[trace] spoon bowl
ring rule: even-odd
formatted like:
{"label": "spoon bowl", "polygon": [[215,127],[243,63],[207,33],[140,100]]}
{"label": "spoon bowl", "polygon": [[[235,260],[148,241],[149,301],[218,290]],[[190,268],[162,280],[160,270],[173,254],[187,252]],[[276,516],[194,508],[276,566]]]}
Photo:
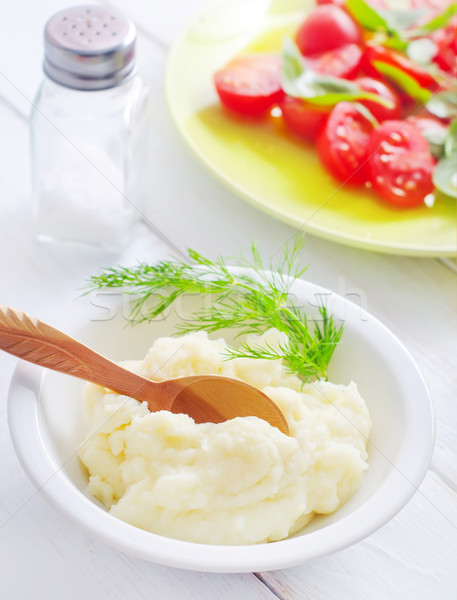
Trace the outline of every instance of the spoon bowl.
{"label": "spoon bowl", "polygon": [[115,392],[132,397],[141,402],[145,401],[150,411],[167,410],[174,413],[186,413],[198,423],[209,422],[217,423],[237,417],[255,416],[268,422],[289,436],[289,428],[284,415],[278,406],[265,394],[253,386],[236,379],[214,375],[201,375],[156,382],[136,374],[114,363],[78,341],[57,329],[30,316],[6,306],[0,306],[0,349],[32,363],[88,381],[107,388]]}

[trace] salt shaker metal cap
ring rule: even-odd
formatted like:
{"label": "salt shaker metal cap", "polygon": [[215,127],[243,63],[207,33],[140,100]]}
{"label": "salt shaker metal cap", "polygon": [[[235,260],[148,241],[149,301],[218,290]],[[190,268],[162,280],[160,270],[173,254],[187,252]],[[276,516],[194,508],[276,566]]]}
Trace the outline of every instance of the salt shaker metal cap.
{"label": "salt shaker metal cap", "polygon": [[134,75],[135,67],[135,52],[136,32],[134,24],[123,14],[113,8],[95,5],[82,5],[65,9],[57,13],[47,22],[44,35],[45,47],[44,71],[49,78],[64,86],[80,90],[100,90],[115,87]]}

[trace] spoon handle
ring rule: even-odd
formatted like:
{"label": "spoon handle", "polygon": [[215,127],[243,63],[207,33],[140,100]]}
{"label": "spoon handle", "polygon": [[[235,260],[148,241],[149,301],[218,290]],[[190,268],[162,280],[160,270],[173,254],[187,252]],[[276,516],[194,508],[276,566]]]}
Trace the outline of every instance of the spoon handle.
{"label": "spoon handle", "polygon": [[158,384],[131,372],[112,362],[73,338],[45,323],[24,313],[0,304],[0,349],[32,363],[106,387],[116,392],[142,400],[145,395],[154,397],[154,410],[159,410],[167,407],[166,402],[161,401],[158,391]]}

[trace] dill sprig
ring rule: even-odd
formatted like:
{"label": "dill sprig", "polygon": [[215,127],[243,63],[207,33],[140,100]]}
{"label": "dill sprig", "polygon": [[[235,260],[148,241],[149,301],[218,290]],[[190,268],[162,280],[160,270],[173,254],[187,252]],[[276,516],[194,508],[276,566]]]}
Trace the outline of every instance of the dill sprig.
{"label": "dill sprig", "polygon": [[291,247],[286,245],[281,259],[274,265],[271,261],[266,269],[256,246],[251,245],[251,258],[238,260],[238,265],[248,269],[235,270],[228,266],[224,258],[209,260],[193,249],[188,249],[189,263],[178,259],[163,260],[153,264],[140,263],[134,267],[113,266],[90,278],[87,291],[105,288],[121,288],[132,295],[131,319],[133,323],[152,321],[173,304],[178,297],[185,295],[200,295],[206,298],[201,307],[192,313],[189,318],[179,323],[177,328],[180,333],[203,330],[210,332],[228,328],[236,330],[236,337],[249,334],[261,334],[273,327],[287,335],[287,341],[273,346],[268,344],[264,346],[252,345],[245,341],[238,347],[229,346],[226,359],[238,357],[260,358],[270,360],[282,359],[290,372],[296,373],[304,381],[327,377],[328,364],[341,337],[343,329],[342,325],[338,326],[323,304],[318,307],[319,318],[309,319],[303,309],[292,304],[290,290],[293,281],[302,275],[306,269],[297,265],[298,254],[304,242],[297,238]]}

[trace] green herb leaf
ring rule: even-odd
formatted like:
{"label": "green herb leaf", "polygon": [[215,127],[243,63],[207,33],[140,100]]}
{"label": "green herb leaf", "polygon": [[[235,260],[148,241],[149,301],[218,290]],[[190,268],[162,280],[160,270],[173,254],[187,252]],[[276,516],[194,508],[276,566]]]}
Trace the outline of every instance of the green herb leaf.
{"label": "green herb leaf", "polygon": [[457,14],[457,2],[454,2],[447,7],[442,13],[431,20],[427,23],[421,25],[420,30],[426,32],[430,32],[442,28],[446,27],[446,26],[452,18],[453,16]]}
{"label": "green herb leaf", "polygon": [[438,159],[442,158],[445,153],[445,143],[448,137],[448,133],[447,130],[440,127],[432,127],[422,130],[421,132],[429,144],[430,150],[433,156]]}
{"label": "green herb leaf", "polygon": [[400,37],[402,31],[412,26],[425,13],[425,9],[410,9],[394,10],[396,9],[385,10],[380,8],[376,9],[369,4],[364,0],[347,0],[346,5],[349,11],[356,20],[366,29],[371,31],[386,32],[392,35]]}
{"label": "green herb leaf", "polygon": [[457,199],[457,154],[454,153],[450,156],[444,158],[439,161],[434,170],[433,177],[433,182],[436,188],[446,195]]}
{"label": "green herb leaf", "polygon": [[363,0],[346,0],[346,6],[349,11],[362,27],[370,31],[390,31],[390,27],[384,16]]}
{"label": "green herb leaf", "polygon": [[457,153],[457,119],[451,123],[449,127],[442,126],[438,123],[435,124],[431,123],[427,128],[421,129],[421,133],[428,143],[432,154],[435,158],[439,159],[452,154]]}
{"label": "green herb leaf", "polygon": [[437,189],[446,195],[457,199],[457,118],[451,122],[446,136],[442,144],[443,151],[441,159],[436,166],[433,173],[433,183]]}
{"label": "green herb leaf", "polygon": [[410,39],[427,36],[431,32],[438,29],[446,27],[452,18],[457,12],[457,3],[453,3],[444,9],[444,11],[439,15],[433,18],[427,23],[423,24],[418,27],[413,27],[402,32],[402,37]]}
{"label": "green herb leaf", "polygon": [[457,93],[454,91],[446,91],[432,95],[430,99],[427,101],[426,106],[427,110],[434,115],[440,118],[450,118],[457,117]]}
{"label": "green herb leaf", "polygon": [[453,155],[457,155],[457,119],[455,119],[450,123],[448,134],[444,142],[444,153],[446,157],[450,157]]}
{"label": "green herb leaf", "polygon": [[296,43],[290,37],[285,37],[283,40],[283,61],[282,74],[283,84],[290,85],[288,84],[299,79],[307,68],[302,55]]}
{"label": "green herb leaf", "polygon": [[399,10],[393,9],[385,10],[380,8],[376,9],[370,5],[364,0],[346,0],[346,6],[353,17],[366,29],[370,31],[386,33],[388,37],[381,44],[400,49],[404,49],[406,40],[425,36],[434,30],[446,27],[452,18],[457,12],[457,3],[454,3],[445,8],[441,14],[433,18],[429,22],[417,27],[413,27],[420,17],[426,13],[426,9],[422,8],[414,9],[403,9]]}
{"label": "green herb leaf", "polygon": [[427,10],[422,9],[388,10],[378,9],[379,14],[384,18],[390,31],[399,33],[415,24],[418,20]]}
{"label": "green herb leaf", "polygon": [[311,104],[326,106],[332,106],[342,101],[371,100],[389,108],[393,105],[390,101],[376,94],[365,92],[354,82],[331,76],[317,73],[308,68],[297,45],[289,38],[285,38],[283,46],[283,62],[282,87],[288,95],[302,99]]}
{"label": "green herb leaf", "polygon": [[410,42],[406,39],[401,38],[397,36],[390,36],[379,42],[381,45],[387,47],[392,48],[401,52],[406,52]]}
{"label": "green herb leaf", "polygon": [[387,63],[380,61],[374,61],[373,66],[380,72],[392,80],[411,97],[421,102],[427,101],[430,97],[432,93],[427,89],[419,85],[416,80],[407,74],[402,70]]}
{"label": "green herb leaf", "polygon": [[366,92],[339,92],[331,93],[327,92],[311,96],[307,95],[303,95],[295,96],[301,98],[308,103],[321,106],[333,106],[343,101],[351,102],[359,100],[369,100],[390,108],[393,105],[386,99],[374,94]]}
{"label": "green herb leaf", "polygon": [[304,272],[304,268],[297,266],[298,255],[304,240],[297,237],[291,248],[286,244],[283,256],[277,263],[264,266],[257,248],[253,245],[251,249],[252,258],[248,261],[241,261],[241,265],[250,267],[255,270],[235,273],[222,258],[212,261],[193,250],[189,250],[190,263],[178,259],[166,260],[153,264],[141,263],[135,267],[111,267],[89,280],[88,291],[109,288],[121,288],[133,297],[131,316],[134,323],[153,320],[162,313],[179,297],[191,294],[204,296],[203,305],[177,327],[183,333],[202,330],[213,332],[221,329],[234,328],[238,335],[261,334],[273,327],[286,334],[288,342],[278,348],[259,348],[245,342],[238,348],[230,348],[227,359],[239,356],[284,360],[290,371],[296,373],[305,381],[318,377],[326,377],[328,365],[343,332],[342,326],[336,324],[323,305],[318,307],[318,316],[314,319],[309,318],[303,309],[293,304],[289,291],[294,280]]}

